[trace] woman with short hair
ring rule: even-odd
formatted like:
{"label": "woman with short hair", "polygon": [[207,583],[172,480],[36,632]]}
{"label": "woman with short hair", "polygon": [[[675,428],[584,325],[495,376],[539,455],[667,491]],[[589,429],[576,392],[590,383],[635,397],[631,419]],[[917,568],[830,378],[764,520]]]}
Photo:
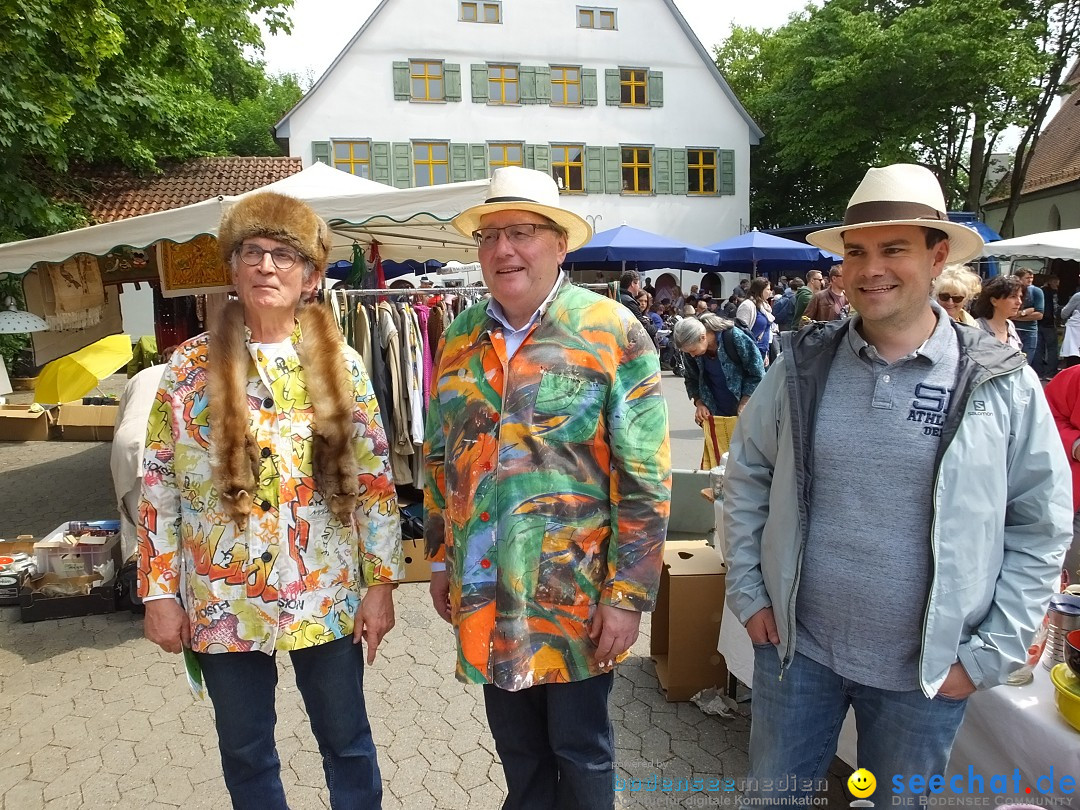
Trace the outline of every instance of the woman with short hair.
{"label": "woman with short hair", "polygon": [[982,283],[978,275],[964,265],[952,264],[945,267],[933,284],[933,296],[946,311],[953,320],[971,326],[977,326],[974,317],[967,311],[966,306],[981,289]]}
{"label": "woman with short hair", "polygon": [[970,309],[978,327],[993,335],[1000,341],[1017,349],[1021,349],[1020,339],[1010,319],[1019,312],[1023,299],[1023,285],[1017,277],[1009,275],[998,275],[985,283]]}

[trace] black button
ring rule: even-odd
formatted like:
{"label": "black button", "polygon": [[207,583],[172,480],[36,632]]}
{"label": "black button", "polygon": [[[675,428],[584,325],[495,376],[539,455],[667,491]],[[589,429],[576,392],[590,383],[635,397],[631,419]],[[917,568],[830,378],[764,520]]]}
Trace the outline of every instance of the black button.
{"label": "black button", "polygon": [[274,403],[272,397],[268,397],[263,400],[262,404],[263,408],[268,409],[272,408]]}
{"label": "black button", "polygon": [[272,507],[271,503],[267,500],[264,500],[261,504],[262,509],[265,511],[269,511]]}
{"label": "black button", "polygon": [[261,451],[262,458],[269,458],[272,452],[270,448],[264,447]]}
{"label": "black button", "polygon": [[269,551],[265,551],[261,556],[262,561],[266,562],[270,562],[274,556]]}

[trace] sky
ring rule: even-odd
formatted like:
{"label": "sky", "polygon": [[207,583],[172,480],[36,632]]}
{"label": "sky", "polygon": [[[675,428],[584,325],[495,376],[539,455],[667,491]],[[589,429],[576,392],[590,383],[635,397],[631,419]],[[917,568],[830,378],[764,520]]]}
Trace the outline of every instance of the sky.
{"label": "sky", "polygon": [[[266,48],[264,56],[270,73],[295,73],[300,76],[302,85],[315,81],[344,47],[378,4],[378,0],[296,0],[291,13],[294,31],[291,36],[264,36]],[[733,23],[757,28],[782,26],[791,13],[801,10],[806,4],[805,0],[739,0],[735,3],[724,0],[674,0],[708,52],[725,39]]]}

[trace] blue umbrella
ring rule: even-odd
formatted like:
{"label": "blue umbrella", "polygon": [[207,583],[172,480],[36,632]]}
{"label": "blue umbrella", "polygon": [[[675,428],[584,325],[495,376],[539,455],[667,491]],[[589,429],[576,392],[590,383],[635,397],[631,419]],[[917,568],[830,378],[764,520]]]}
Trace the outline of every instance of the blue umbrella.
{"label": "blue umbrella", "polygon": [[808,244],[786,239],[756,230],[752,230],[740,235],[709,246],[720,257],[720,265],[723,270],[745,272],[803,270],[826,267],[841,260],[838,256]]}
{"label": "blue umbrella", "polygon": [[667,237],[631,227],[626,224],[612,229],[596,233],[590,242],[578,249],[567,254],[566,263],[590,263],[619,262],[648,263],[658,267],[674,268],[692,266],[717,266],[718,256],[710,250],[678,241]]}

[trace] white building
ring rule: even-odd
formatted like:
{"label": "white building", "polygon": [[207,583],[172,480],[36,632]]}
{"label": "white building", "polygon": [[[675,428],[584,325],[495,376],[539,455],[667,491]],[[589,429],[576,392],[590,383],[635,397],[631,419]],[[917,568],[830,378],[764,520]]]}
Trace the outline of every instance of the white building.
{"label": "white building", "polygon": [[318,160],[400,188],[488,177],[495,167],[512,164],[550,171],[564,191],[566,206],[589,219],[598,231],[626,224],[701,245],[733,236],[749,227],[749,150],[763,135],[733,94],[672,0],[632,0],[596,7],[559,0],[502,3],[498,0],[383,0],[322,77],[277,126],[277,136],[288,140],[289,154],[309,165]]}

